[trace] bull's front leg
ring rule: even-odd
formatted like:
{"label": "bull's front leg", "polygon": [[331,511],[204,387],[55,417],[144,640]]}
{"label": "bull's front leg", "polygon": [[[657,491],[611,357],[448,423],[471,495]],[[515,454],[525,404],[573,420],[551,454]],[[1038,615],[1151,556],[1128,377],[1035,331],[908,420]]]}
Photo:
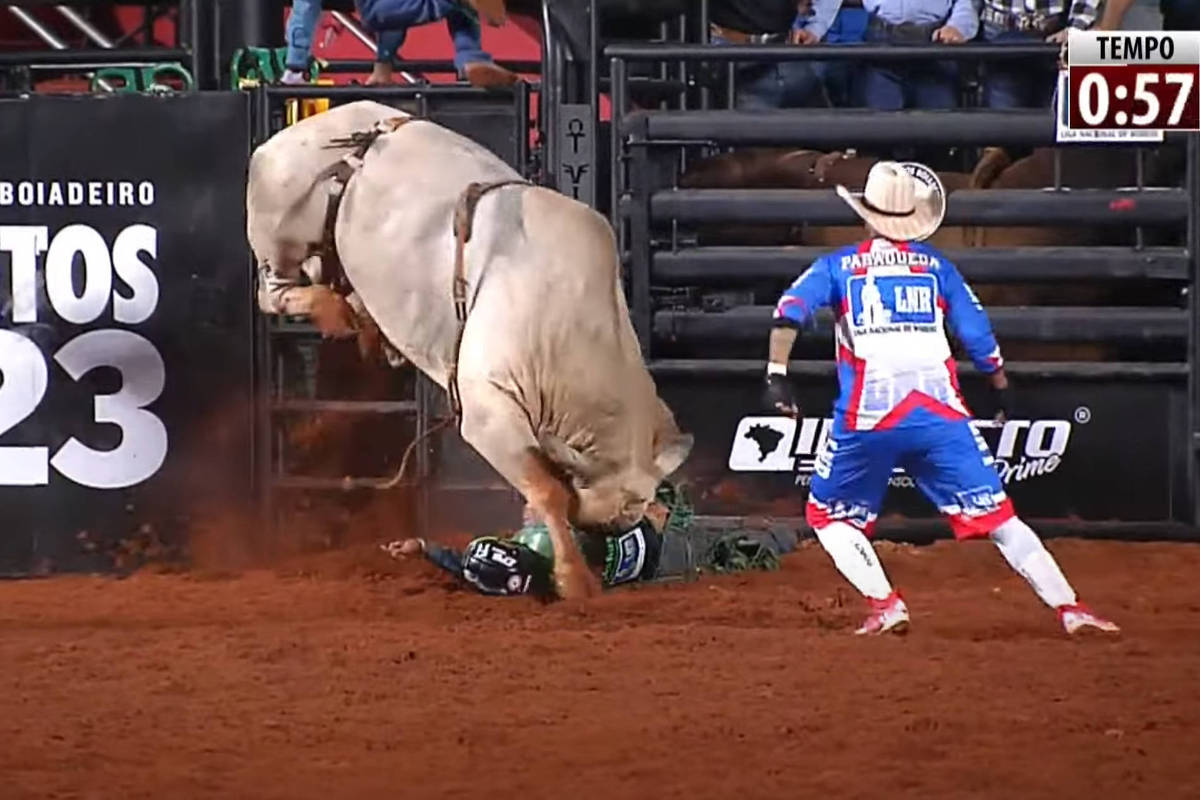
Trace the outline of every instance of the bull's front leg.
{"label": "bull's front leg", "polygon": [[569,516],[572,491],[544,456],[530,427],[528,415],[514,397],[488,381],[459,381],[463,407],[462,437],[477,451],[511,484],[520,491],[531,509],[547,526],[554,551],[554,576],[558,595],[569,601],[598,595],[601,589],[599,580],[589,569],[571,535]]}
{"label": "bull's front leg", "polygon": [[309,285],[286,284],[276,281],[277,285],[259,289],[259,307],[266,313],[293,316],[308,316],[324,337],[347,338],[357,335],[359,331],[357,314],[345,298],[327,286],[319,284]]}
{"label": "bull's front leg", "polygon": [[546,524],[555,554],[554,575],[558,595],[564,599],[581,599],[598,595],[601,591],[600,582],[586,564],[571,533],[569,521],[570,490],[549,464],[539,449],[529,449],[525,455],[525,463],[519,488],[533,510]]}

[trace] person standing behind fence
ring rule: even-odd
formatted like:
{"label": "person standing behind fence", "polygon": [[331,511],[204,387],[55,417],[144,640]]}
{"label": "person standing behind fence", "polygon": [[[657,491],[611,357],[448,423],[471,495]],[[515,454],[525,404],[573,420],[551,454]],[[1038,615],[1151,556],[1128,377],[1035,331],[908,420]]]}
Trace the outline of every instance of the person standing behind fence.
{"label": "person standing behind fence", "polygon": [[[793,0],[712,0],[710,7],[710,39],[713,43],[739,45],[792,43],[802,45],[817,44],[833,22],[840,0],[813,0],[809,2]],[[737,71],[736,107],[742,109],[792,108],[828,105],[819,77],[809,61],[784,61],[776,63],[743,64]]]}
{"label": "person standing behind fence", "polygon": [[960,393],[956,365],[945,330],[951,329],[996,394],[997,420],[1011,415],[1013,401],[1002,357],[985,311],[953,263],[923,240],[935,233],[945,213],[945,192],[935,174],[924,165],[881,162],[871,167],[861,196],[838,185],[837,193],[867,225],[866,240],[819,257],[779,298],[770,335],[765,385],[766,406],[795,419],[801,415],[787,371],[798,330],[810,323],[821,308],[832,308],[839,390],[832,429],[817,455],[805,516],[838,570],[868,600],[869,616],[856,633],[904,632],[909,626],[909,609],[887,577],[867,537],[871,535],[895,466],[902,466],[920,490],[948,517],[956,539],[989,538],[1045,604],[1055,611],[1068,634],[1089,628],[1115,633],[1119,627],[1085,607],[1038,535],[1016,515],[988,447],[971,423],[972,417]]}
{"label": "person standing behind fence", "polygon": [[393,58],[403,43],[409,28],[441,20],[446,22],[455,50],[454,63],[459,75],[475,86],[490,88],[512,85],[520,79],[516,74],[496,64],[482,46],[478,7],[482,8],[489,24],[500,27],[506,20],[504,4],[495,0],[476,0],[470,4],[463,0],[355,0],[363,24],[376,36],[379,43],[375,66],[367,84],[375,85],[391,83],[393,74]]}
{"label": "person standing behind fence", "polygon": [[286,69],[280,81],[285,84],[307,84],[309,66],[311,62],[313,35],[322,13],[322,5],[320,0],[293,0],[286,27],[286,41],[287,47],[285,63]]}
{"label": "person standing behind fence", "polygon": [[[830,103],[834,107],[849,107],[862,105],[859,89],[861,81],[859,63],[849,60],[814,61],[813,66],[821,78]],[[822,41],[828,44],[862,44],[865,40],[869,15],[862,7],[861,0],[845,0],[836,14],[832,24]]]}
{"label": "person standing behind fence", "polygon": [[[864,0],[863,6],[870,15],[864,41],[873,44],[924,45],[935,43],[951,45],[963,44],[977,36],[980,18],[972,0]],[[864,105],[877,110],[922,109],[951,109],[959,106],[959,69],[955,61],[927,61],[923,62],[873,62],[865,69],[862,86]]]}
{"label": "person standing behind fence", "polygon": [[[1066,41],[1068,28],[1087,30],[1097,23],[1103,0],[983,0],[980,16],[983,41],[992,44],[1019,44],[1044,41],[1062,44]],[[997,61],[986,64],[983,82],[984,106],[995,109],[1030,108],[1048,108],[1051,104],[1057,81],[1057,66],[1052,59],[1038,60],[1020,59],[1011,61]]]}
{"label": "person standing behind fence", "polygon": [[[1200,30],[1200,0],[1160,0],[1156,3],[1152,0],[1107,0],[1104,5],[1103,17],[1099,28],[1105,30],[1116,30],[1124,28],[1130,30]],[[1135,13],[1126,21],[1127,13],[1136,6]],[[1149,10],[1151,5],[1157,5],[1158,12]],[[1157,15],[1158,19],[1147,24],[1147,20],[1153,19]]]}

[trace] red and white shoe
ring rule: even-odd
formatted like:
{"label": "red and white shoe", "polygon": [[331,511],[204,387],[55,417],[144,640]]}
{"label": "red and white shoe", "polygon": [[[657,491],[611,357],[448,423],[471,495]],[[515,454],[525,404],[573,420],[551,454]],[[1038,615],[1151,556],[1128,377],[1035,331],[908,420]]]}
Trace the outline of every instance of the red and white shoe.
{"label": "red and white shoe", "polygon": [[909,613],[906,605],[897,592],[893,591],[889,596],[883,599],[867,598],[871,613],[860,627],[855,631],[855,635],[871,635],[889,632],[897,634],[903,634],[907,632],[909,625]]}
{"label": "red and white shoe", "polygon": [[1065,631],[1069,634],[1075,634],[1086,629],[1093,629],[1105,632],[1114,633],[1119,632],[1120,628],[1114,623],[1095,614],[1084,603],[1077,603],[1069,605],[1064,605],[1057,608],[1059,619]]}

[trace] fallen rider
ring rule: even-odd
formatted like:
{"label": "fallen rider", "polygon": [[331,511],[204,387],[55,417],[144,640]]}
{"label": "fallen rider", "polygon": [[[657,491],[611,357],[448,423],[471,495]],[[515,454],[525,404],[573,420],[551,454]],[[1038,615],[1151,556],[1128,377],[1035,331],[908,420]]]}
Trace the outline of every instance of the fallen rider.
{"label": "fallen rider", "polygon": [[[692,510],[681,492],[664,481],[639,524],[627,531],[612,537],[589,536],[574,532],[588,567],[598,574],[604,587],[684,577],[703,568],[720,572],[778,568],[779,556],[796,548],[796,536],[790,530],[749,534],[692,531]],[[428,560],[485,594],[506,596],[528,594],[544,598],[554,596],[553,567],[554,553],[546,526],[532,522],[510,537],[484,536],[472,540],[462,552],[419,538],[400,540],[381,546],[384,551],[396,558],[424,554]]]}

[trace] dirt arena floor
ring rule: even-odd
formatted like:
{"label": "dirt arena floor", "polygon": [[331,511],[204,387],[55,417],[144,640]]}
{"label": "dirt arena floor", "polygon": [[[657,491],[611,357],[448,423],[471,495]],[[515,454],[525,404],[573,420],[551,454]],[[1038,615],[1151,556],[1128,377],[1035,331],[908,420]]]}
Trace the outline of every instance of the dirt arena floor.
{"label": "dirt arena floor", "polygon": [[1126,627],[1120,638],[1071,640],[986,542],[916,548],[883,545],[883,558],[915,611],[909,637],[859,640],[848,633],[863,611],[819,550],[805,545],[778,573],[719,577],[619,592],[582,606],[484,598],[454,588],[421,562],[397,563],[368,547],[302,558],[272,569],[238,573],[142,571],[126,579],[70,577],[0,583],[0,798],[22,798],[606,798],[948,797],[963,798],[1198,798],[1200,787],[1200,546],[1055,541],[1050,544],[1084,597]]}

